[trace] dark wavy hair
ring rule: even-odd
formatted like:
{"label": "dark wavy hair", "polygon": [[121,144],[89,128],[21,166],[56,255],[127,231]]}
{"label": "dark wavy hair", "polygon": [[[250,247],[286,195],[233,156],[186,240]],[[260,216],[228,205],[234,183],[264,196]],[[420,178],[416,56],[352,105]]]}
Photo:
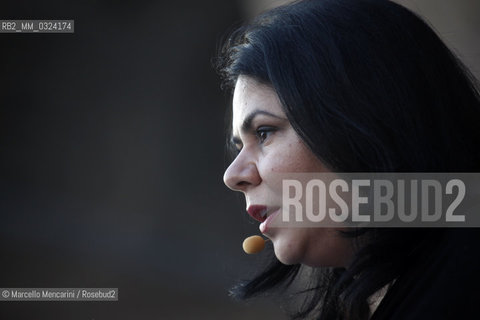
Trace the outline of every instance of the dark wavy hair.
{"label": "dark wavy hair", "polygon": [[[279,96],[283,108],[292,126],[317,157],[333,171],[340,172],[478,172],[480,168],[480,101],[477,82],[467,69],[423,20],[402,6],[386,0],[307,0],[297,2],[268,11],[235,31],[225,43],[217,61],[217,66],[226,86],[233,88],[239,75],[245,75],[272,87]],[[319,276],[312,278],[308,288],[313,293],[295,316],[299,318],[317,314],[322,319],[365,319],[369,318],[368,297],[395,279],[395,285],[411,283],[408,279],[426,270],[440,254],[440,244],[448,243],[447,230],[439,229],[362,229],[344,234],[362,243],[349,268],[323,269]],[[292,282],[299,273],[300,265],[286,266],[275,260],[268,268],[253,279],[238,285],[231,291],[235,297],[244,299],[252,297]],[[398,294],[399,299],[401,290],[390,290],[388,296]]]}

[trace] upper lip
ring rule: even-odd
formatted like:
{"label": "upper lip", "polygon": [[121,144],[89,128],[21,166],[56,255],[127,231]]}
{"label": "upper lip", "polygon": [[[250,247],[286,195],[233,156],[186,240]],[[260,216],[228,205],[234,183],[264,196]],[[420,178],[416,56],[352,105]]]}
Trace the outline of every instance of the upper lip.
{"label": "upper lip", "polygon": [[256,220],[260,222],[264,222],[266,220],[268,212],[270,211],[268,207],[263,205],[250,205],[247,210],[248,214],[254,218]]}

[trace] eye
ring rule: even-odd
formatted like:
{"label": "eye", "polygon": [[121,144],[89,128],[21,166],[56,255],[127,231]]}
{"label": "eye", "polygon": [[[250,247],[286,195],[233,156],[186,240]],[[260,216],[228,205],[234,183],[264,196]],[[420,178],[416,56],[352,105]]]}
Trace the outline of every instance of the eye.
{"label": "eye", "polygon": [[244,145],[239,144],[235,144],[233,147],[233,150],[236,157],[241,151],[243,146]]}
{"label": "eye", "polygon": [[232,137],[229,142],[229,149],[232,155],[235,157],[239,154],[243,147],[243,143],[241,141],[238,137]]}
{"label": "eye", "polygon": [[259,143],[263,144],[269,137],[270,135],[276,131],[276,129],[272,127],[259,127],[256,131],[256,135],[259,142]]}

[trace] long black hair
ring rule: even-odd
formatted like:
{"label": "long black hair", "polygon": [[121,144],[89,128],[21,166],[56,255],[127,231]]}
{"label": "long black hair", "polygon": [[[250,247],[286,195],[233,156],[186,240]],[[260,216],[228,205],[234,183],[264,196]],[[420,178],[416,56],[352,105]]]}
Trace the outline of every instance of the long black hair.
{"label": "long black hair", "polygon": [[[268,11],[234,32],[225,44],[218,60],[218,68],[226,84],[233,87],[239,75],[245,75],[270,86],[276,91],[291,125],[312,151],[330,170],[340,172],[480,172],[480,101],[477,82],[467,69],[423,20],[402,6],[386,0],[304,0]],[[428,260],[426,253],[432,254],[445,237],[445,230],[405,229],[368,229],[346,234],[364,241],[348,269],[323,270],[312,285],[313,295],[296,316],[303,317],[318,310],[322,319],[366,319],[369,315],[367,300],[369,296],[395,279],[397,283],[410,270]],[[285,266],[274,260],[272,265],[253,279],[236,287],[232,292],[237,298],[248,298],[293,281],[299,270],[300,266]]]}

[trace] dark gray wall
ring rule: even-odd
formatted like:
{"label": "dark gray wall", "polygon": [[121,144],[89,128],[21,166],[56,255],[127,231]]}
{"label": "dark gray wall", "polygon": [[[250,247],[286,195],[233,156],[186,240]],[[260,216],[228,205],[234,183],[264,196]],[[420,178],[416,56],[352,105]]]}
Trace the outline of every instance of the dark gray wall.
{"label": "dark gray wall", "polygon": [[227,290],[239,278],[249,273],[254,258],[245,256],[241,250],[241,242],[246,235],[257,232],[257,226],[249,222],[242,210],[243,202],[225,188],[222,181],[224,166],[224,114],[229,102],[228,96],[220,91],[218,78],[210,64],[218,41],[239,17],[240,12],[235,2],[217,0],[208,2],[192,1],[70,1],[7,1],[0,5],[1,19],[75,19],[75,34],[0,34],[0,150],[1,154],[0,185],[0,247],[1,251],[0,287],[119,287],[119,301],[114,303],[3,302],[0,306],[0,318],[33,319],[263,319],[278,313],[278,308],[267,305],[249,308],[228,299]]}

